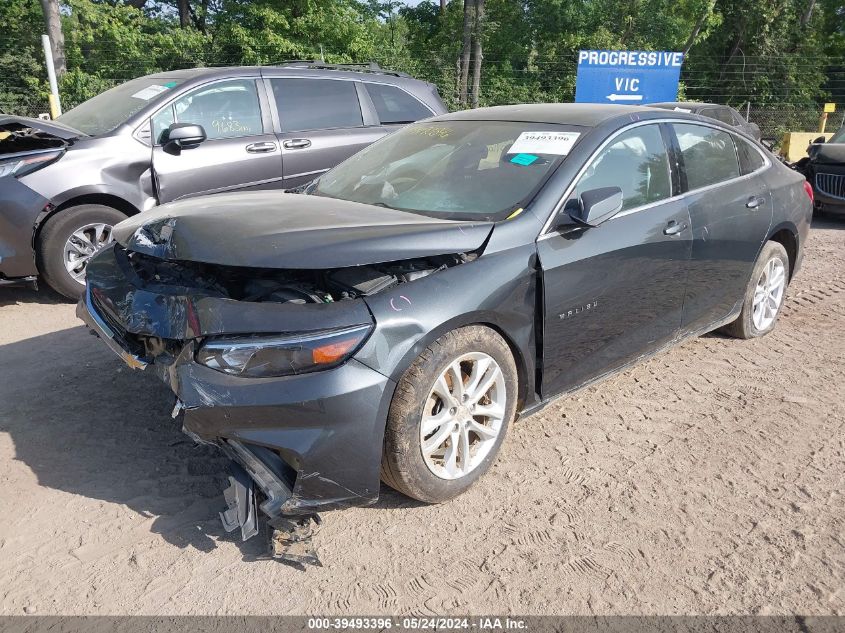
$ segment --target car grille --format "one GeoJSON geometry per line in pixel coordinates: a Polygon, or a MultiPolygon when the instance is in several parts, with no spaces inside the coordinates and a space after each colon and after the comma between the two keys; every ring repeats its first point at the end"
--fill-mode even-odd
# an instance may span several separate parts
{"type": "Polygon", "coordinates": [[[845,175],[824,173],[816,173],[816,189],[821,193],[834,198],[845,199],[845,175]]]}

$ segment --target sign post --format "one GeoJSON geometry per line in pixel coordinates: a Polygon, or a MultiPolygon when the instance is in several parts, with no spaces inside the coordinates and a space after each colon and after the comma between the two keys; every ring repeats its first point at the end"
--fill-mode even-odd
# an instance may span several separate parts
{"type": "Polygon", "coordinates": [[[600,103],[643,104],[676,100],[681,66],[683,62],[683,53],[667,51],[597,51],[579,50],[575,101],[581,103],[600,103]]]}

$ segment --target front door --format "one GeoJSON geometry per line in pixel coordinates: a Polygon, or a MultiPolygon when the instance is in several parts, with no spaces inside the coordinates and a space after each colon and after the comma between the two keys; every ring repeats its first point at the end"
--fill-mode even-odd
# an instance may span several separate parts
{"type": "Polygon", "coordinates": [[[365,125],[358,94],[358,82],[350,80],[295,78],[270,78],[270,83],[280,123],[279,142],[281,146],[283,171],[285,187],[292,188],[310,181],[383,136],[387,131],[379,125],[365,125]]]}
{"type": "Polygon", "coordinates": [[[282,188],[281,148],[271,129],[269,116],[262,117],[255,79],[231,79],[212,83],[192,91],[176,100],[152,118],[153,138],[156,142],[153,151],[153,167],[159,204],[191,196],[250,188],[282,188]],[[196,123],[203,126],[208,139],[197,146],[174,151],[165,150],[166,130],[174,122],[196,123]]]}
{"type": "Polygon", "coordinates": [[[773,212],[770,194],[758,172],[766,163],[759,151],[742,139],[715,127],[692,124],[672,124],[680,151],[683,176],[682,183],[688,192],[685,197],[690,213],[693,240],[682,328],[685,334],[702,331],[725,319],[736,309],[743,296],[755,262],[770,227],[773,212]]]}
{"type": "Polygon", "coordinates": [[[690,219],[684,200],[672,199],[673,187],[666,147],[658,124],[639,125],[617,135],[593,160],[577,184],[572,199],[573,203],[585,191],[607,187],[621,187],[623,194],[623,208],[617,215],[596,227],[568,226],[539,238],[537,246],[542,268],[544,309],[542,376],[542,394],[544,398],[575,388],[669,343],[677,336],[681,320],[691,242],[690,219]]]}

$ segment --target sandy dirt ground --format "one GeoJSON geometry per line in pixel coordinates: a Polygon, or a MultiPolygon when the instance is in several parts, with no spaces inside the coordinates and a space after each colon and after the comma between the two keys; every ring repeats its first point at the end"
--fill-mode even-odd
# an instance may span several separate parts
{"type": "Polygon", "coordinates": [[[472,491],[448,505],[424,507],[385,488],[377,506],[325,514],[319,545],[325,567],[301,572],[262,557],[265,535],[243,544],[223,531],[216,514],[222,507],[225,461],[212,450],[192,445],[169,417],[174,397],[152,376],[132,372],[76,321],[73,307],[45,291],[1,290],[0,304],[0,614],[478,614],[509,612],[523,614],[845,614],[845,222],[816,221],[804,266],[793,284],[777,330],[766,339],[744,342],[711,335],[696,339],[514,424],[496,466],[472,491]]]}

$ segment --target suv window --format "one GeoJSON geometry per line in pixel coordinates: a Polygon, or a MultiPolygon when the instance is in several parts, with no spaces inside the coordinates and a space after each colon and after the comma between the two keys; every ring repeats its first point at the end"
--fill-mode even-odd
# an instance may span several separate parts
{"type": "Polygon", "coordinates": [[[738,177],[740,172],[737,154],[730,134],[714,128],[691,124],[672,124],[678,140],[683,160],[689,191],[738,177]]]}
{"type": "Polygon", "coordinates": [[[293,132],[322,129],[357,127],[363,127],[362,115],[354,82],[328,79],[312,79],[286,78],[271,80],[282,129],[286,132],[293,132]]]}
{"type": "Polygon", "coordinates": [[[741,170],[743,175],[749,174],[760,169],[765,165],[765,161],[759,151],[746,141],[738,137],[734,137],[740,162],[741,170]]]}
{"type": "Polygon", "coordinates": [[[152,118],[153,138],[160,143],[165,130],[174,122],[199,124],[204,128],[208,139],[231,138],[263,134],[261,112],[255,82],[251,79],[221,81],[198,88],[181,97],[152,118]]]}
{"type": "Polygon", "coordinates": [[[433,114],[416,99],[404,91],[394,86],[380,84],[364,83],[375,107],[381,123],[386,124],[411,123],[421,119],[429,117],[433,114]]]}
{"type": "Polygon", "coordinates": [[[646,125],[637,127],[619,135],[597,155],[579,181],[575,189],[575,196],[592,189],[617,186],[622,189],[623,197],[622,211],[671,197],[671,182],[668,156],[658,125],[646,125]]]}

